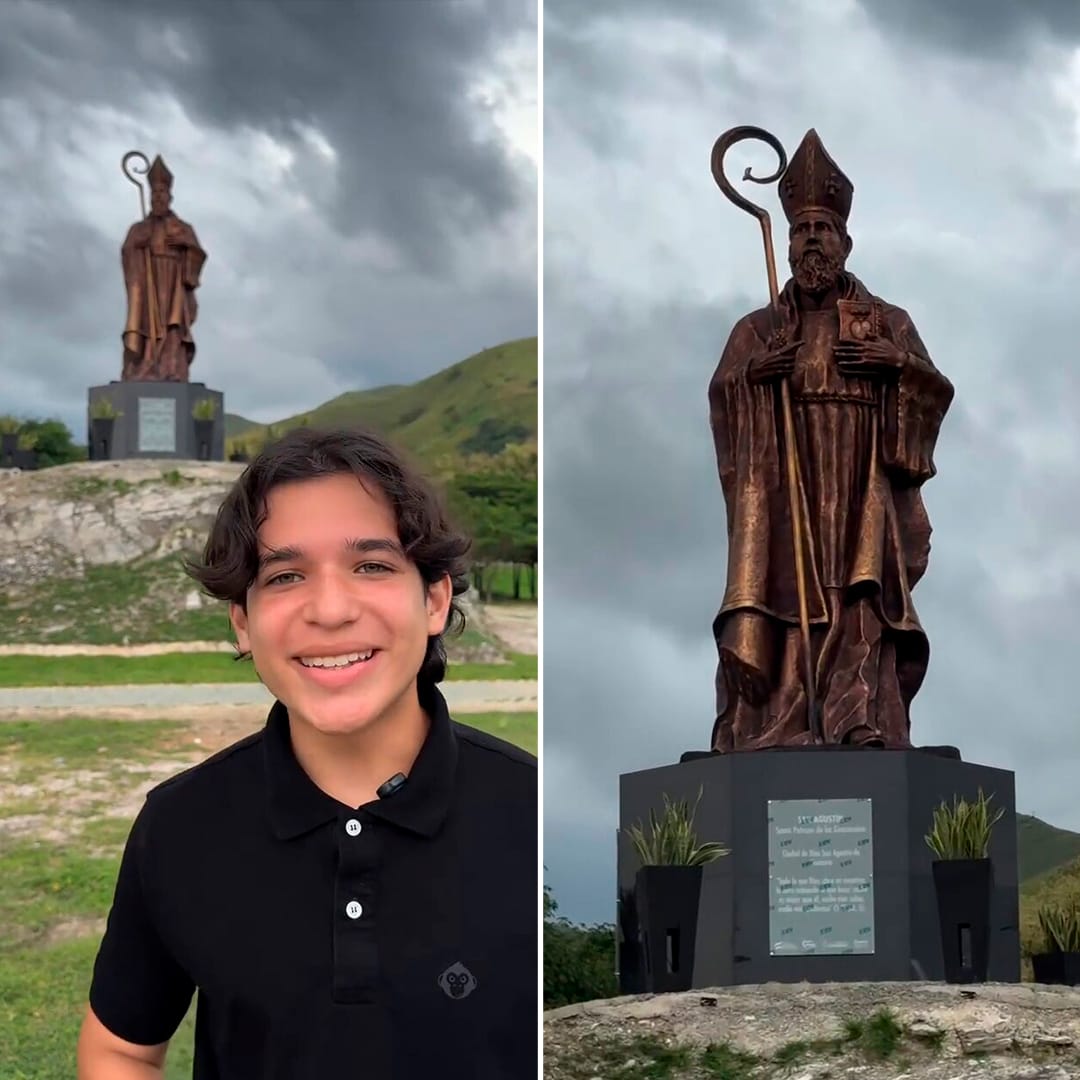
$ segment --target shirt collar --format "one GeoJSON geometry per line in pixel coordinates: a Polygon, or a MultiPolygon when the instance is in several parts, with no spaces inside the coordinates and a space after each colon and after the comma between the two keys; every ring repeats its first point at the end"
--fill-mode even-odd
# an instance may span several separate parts
{"type": "MultiPolygon", "coordinates": [[[[429,731],[404,786],[391,796],[364,805],[362,810],[384,821],[425,836],[432,836],[438,831],[448,812],[454,789],[458,753],[457,740],[443,695],[433,686],[420,689],[420,702],[430,720],[429,731]]],[[[263,744],[268,816],[274,834],[281,840],[291,839],[335,819],[347,808],[322,790],[310,779],[296,759],[291,743],[288,710],[279,700],[271,708],[264,731],[263,744]]]]}

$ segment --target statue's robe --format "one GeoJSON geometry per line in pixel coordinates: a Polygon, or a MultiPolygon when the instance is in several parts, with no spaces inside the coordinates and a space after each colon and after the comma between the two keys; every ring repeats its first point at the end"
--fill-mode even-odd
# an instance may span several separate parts
{"type": "Polygon", "coordinates": [[[801,340],[790,384],[802,498],[808,601],[815,666],[815,687],[826,743],[881,741],[890,746],[909,746],[909,705],[924,679],[930,650],[910,592],[927,568],[931,529],[919,489],[935,472],[933,453],[939,429],[954,393],[951,383],[934,367],[907,312],[872,296],[855,277],[842,275],[841,297],[875,302],[880,312],[880,336],[890,338],[907,356],[899,376],[884,380],[842,375],[833,353],[839,338],[839,315],[835,305],[820,312],[800,311],[798,286],[789,281],[775,311],[767,307],[742,318],[733,330],[709,388],[711,423],[728,519],[728,572],[726,592],[713,628],[717,645],[764,675],[770,690],[766,702],[752,705],[725,679],[722,660],[717,673],[717,716],[712,745],[721,752],[811,742],[803,676],[798,599],[779,385],[750,385],[746,374],[751,357],[764,353],[775,325],[793,342],[801,340]]]}
{"type": "Polygon", "coordinates": [[[191,226],[170,212],[162,218],[149,217],[131,227],[122,246],[121,255],[128,302],[128,312],[123,334],[124,355],[123,378],[127,380],[185,381],[196,352],[191,328],[198,314],[195,293],[206,257],[191,226]],[[154,305],[156,327],[151,321],[150,303],[154,305]],[[151,297],[151,279],[154,293],[151,297]]]}

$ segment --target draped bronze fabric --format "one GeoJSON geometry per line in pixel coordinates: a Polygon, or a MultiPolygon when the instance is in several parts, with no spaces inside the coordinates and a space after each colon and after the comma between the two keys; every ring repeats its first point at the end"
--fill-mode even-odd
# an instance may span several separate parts
{"type": "Polygon", "coordinates": [[[911,591],[927,568],[931,530],[919,487],[934,474],[933,453],[940,425],[953,397],[953,386],[933,365],[907,312],[872,296],[853,275],[841,275],[840,296],[877,305],[881,333],[907,354],[899,376],[889,381],[847,377],[839,372],[832,353],[840,337],[837,307],[801,311],[798,287],[790,281],[781,293],[778,313],[767,307],[742,318],[733,330],[709,388],[711,424],[728,519],[728,571],[726,591],[713,630],[721,660],[717,674],[717,716],[712,743],[722,752],[811,742],[800,660],[799,611],[778,386],[751,384],[746,378],[749,359],[765,352],[772,333],[779,328],[791,342],[802,340],[790,382],[798,456],[817,697],[821,705],[825,741],[909,745],[909,707],[925,676],[929,645],[913,605],[911,591]],[[770,689],[766,702],[751,705],[724,677],[724,651],[765,676],[770,689]]]}
{"type": "Polygon", "coordinates": [[[186,381],[196,352],[191,328],[197,316],[196,290],[206,257],[191,226],[170,212],[160,217],[151,216],[131,227],[123,244],[121,254],[128,304],[128,312],[123,335],[124,354],[122,379],[127,380],[186,381]],[[150,303],[155,305],[153,321],[149,307],[150,303]]]}

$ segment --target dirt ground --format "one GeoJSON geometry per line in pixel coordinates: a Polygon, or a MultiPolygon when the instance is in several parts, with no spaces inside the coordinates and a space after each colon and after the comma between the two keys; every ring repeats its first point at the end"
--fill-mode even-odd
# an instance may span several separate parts
{"type": "Polygon", "coordinates": [[[538,655],[538,608],[536,604],[492,604],[483,609],[483,620],[486,627],[508,649],[515,652],[531,655],[538,655]]]}

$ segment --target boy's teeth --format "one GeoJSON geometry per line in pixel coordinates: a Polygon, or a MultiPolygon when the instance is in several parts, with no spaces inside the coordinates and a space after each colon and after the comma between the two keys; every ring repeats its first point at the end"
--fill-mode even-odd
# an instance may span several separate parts
{"type": "Polygon", "coordinates": [[[369,650],[363,653],[342,654],[338,656],[317,657],[299,658],[302,665],[312,667],[336,667],[345,666],[351,663],[370,659],[374,652],[369,650]]]}

